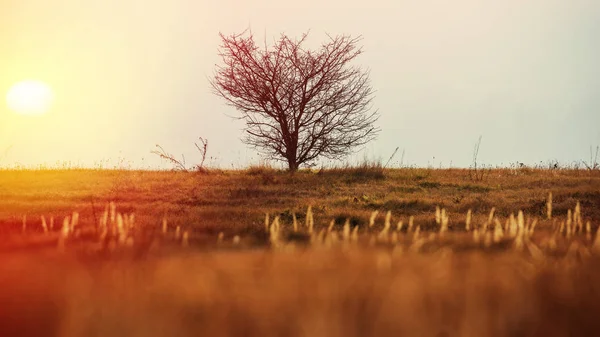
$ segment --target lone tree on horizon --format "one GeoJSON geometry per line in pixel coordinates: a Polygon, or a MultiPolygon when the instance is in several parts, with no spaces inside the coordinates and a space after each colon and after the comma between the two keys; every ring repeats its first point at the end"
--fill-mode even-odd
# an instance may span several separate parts
{"type": "Polygon", "coordinates": [[[319,157],[331,159],[340,159],[352,152],[352,148],[365,144],[374,138],[379,130],[373,124],[378,118],[377,110],[372,111],[373,90],[370,85],[368,71],[348,64],[363,52],[356,44],[361,40],[346,35],[331,37],[316,50],[302,48],[308,34],[295,41],[284,34],[270,47],[259,48],[250,32],[226,36],[220,33],[222,41],[219,52],[224,65],[217,65],[216,72],[210,82],[216,94],[241,113],[241,118],[246,122],[244,142],[254,147],[271,159],[287,162],[289,170],[294,172],[303,164],[307,164],[319,157]]]}

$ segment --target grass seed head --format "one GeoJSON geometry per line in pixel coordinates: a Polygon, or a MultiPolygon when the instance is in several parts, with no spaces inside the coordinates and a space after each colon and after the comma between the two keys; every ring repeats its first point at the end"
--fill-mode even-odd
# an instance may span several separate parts
{"type": "Polygon", "coordinates": [[[111,223],[114,223],[116,219],[116,207],[115,203],[111,201],[109,204],[110,214],[110,219],[111,223]]]}
{"type": "Polygon", "coordinates": [[[532,235],[534,233],[536,225],[537,225],[538,221],[537,217],[536,219],[534,219],[529,229],[529,235],[532,235]]]}
{"type": "Polygon", "coordinates": [[[328,233],[332,232],[335,224],[335,220],[331,220],[328,227],[327,231],[328,233]]]}
{"type": "Polygon", "coordinates": [[[358,232],[359,226],[357,225],[353,228],[351,236],[351,241],[356,243],[357,241],[358,243],[358,232]]]}
{"type": "Polygon", "coordinates": [[[497,218],[494,219],[495,225],[493,237],[493,241],[496,243],[502,240],[504,234],[501,223],[500,222],[497,218]]]}
{"type": "Polygon", "coordinates": [[[493,241],[493,235],[490,230],[490,232],[486,232],[484,238],[484,247],[488,248],[489,247],[492,245],[493,241]]]}
{"type": "Polygon", "coordinates": [[[350,237],[350,220],[348,219],[347,218],[343,228],[343,237],[344,241],[349,241],[350,237]]]}
{"type": "Polygon", "coordinates": [[[295,213],[292,213],[293,223],[293,231],[296,232],[298,231],[298,227],[296,215],[295,213]]]}
{"type": "Polygon", "coordinates": [[[519,210],[517,218],[517,223],[519,231],[520,230],[524,229],[525,225],[524,214],[522,210],[519,210]]]}
{"type": "Polygon", "coordinates": [[[417,226],[413,235],[413,240],[415,240],[419,239],[420,235],[420,226],[417,226]]]}
{"type": "Polygon", "coordinates": [[[480,243],[480,239],[479,228],[478,230],[477,228],[473,230],[473,239],[474,243],[478,244],[480,243]]]}
{"type": "Polygon", "coordinates": [[[314,227],[314,220],[313,216],[312,207],[310,206],[308,206],[306,217],[306,221],[305,221],[307,228],[308,226],[308,231],[309,233],[313,233],[314,227]]]}
{"type": "Polygon", "coordinates": [[[399,232],[402,230],[403,226],[403,221],[401,220],[399,221],[398,222],[396,227],[396,231],[399,232]]]}
{"type": "Polygon", "coordinates": [[[398,233],[396,232],[392,232],[391,237],[391,243],[395,245],[398,243],[398,233]]]}
{"type": "Polygon", "coordinates": [[[495,210],[495,207],[492,207],[492,208],[489,214],[487,223],[489,226],[492,222],[494,217],[495,210]]]}
{"type": "Polygon", "coordinates": [[[164,215],[162,221],[162,231],[163,235],[166,235],[168,231],[168,224],[167,220],[166,215],[164,215]]]}
{"type": "Polygon", "coordinates": [[[550,220],[552,219],[552,192],[549,192],[549,193],[546,205],[547,211],[547,219],[550,220]]]}
{"type": "Polygon", "coordinates": [[[182,248],[183,246],[185,248],[189,246],[189,232],[185,230],[182,236],[182,248]]]}
{"type": "Polygon", "coordinates": [[[265,226],[265,230],[268,234],[269,230],[269,223],[270,225],[269,213],[267,212],[265,216],[265,223],[264,221],[265,226]]]}
{"type": "Polygon", "coordinates": [[[595,253],[600,254],[600,227],[598,227],[593,244],[592,245],[592,249],[595,253]]]}
{"type": "Polygon", "coordinates": [[[514,216],[515,215],[511,213],[509,220],[509,234],[511,238],[513,238],[517,235],[519,227],[518,223],[514,216]]]}
{"type": "Polygon", "coordinates": [[[45,217],[42,214],[41,219],[41,223],[42,229],[44,233],[48,233],[48,228],[45,217]]]}
{"type": "Polygon", "coordinates": [[[391,226],[391,211],[387,211],[385,219],[384,227],[386,230],[387,232],[391,226]]]}
{"type": "Polygon", "coordinates": [[[318,234],[316,242],[319,244],[320,244],[324,243],[325,233],[325,229],[321,229],[318,234]]]}
{"type": "Polygon", "coordinates": [[[470,227],[472,218],[472,211],[473,210],[469,209],[466,216],[465,225],[465,229],[466,231],[470,231],[470,227]]]}
{"type": "Polygon", "coordinates": [[[313,206],[309,205],[307,210],[305,222],[306,227],[311,227],[314,223],[312,208],[312,207],[313,206]]]}
{"type": "Polygon", "coordinates": [[[109,214],[107,209],[102,215],[100,221],[100,227],[103,228],[107,228],[109,214]]]}
{"type": "Polygon", "coordinates": [[[74,226],[75,228],[78,224],[79,220],[79,213],[75,211],[72,214],[71,227],[73,228],[71,229],[73,232],[74,226]]]}
{"type": "Polygon", "coordinates": [[[380,211],[376,210],[372,212],[369,220],[369,227],[373,227],[375,220],[379,212],[380,211]]]}

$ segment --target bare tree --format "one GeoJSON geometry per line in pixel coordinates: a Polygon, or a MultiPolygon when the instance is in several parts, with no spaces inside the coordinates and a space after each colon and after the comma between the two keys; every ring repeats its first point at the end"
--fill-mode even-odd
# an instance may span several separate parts
{"type": "Polygon", "coordinates": [[[228,36],[221,34],[222,44],[219,53],[225,65],[217,65],[215,76],[211,81],[215,94],[225,99],[229,105],[241,112],[241,118],[246,124],[244,142],[254,147],[269,158],[287,162],[290,171],[295,171],[303,164],[309,164],[320,156],[331,159],[340,159],[351,153],[352,148],[365,144],[374,138],[379,130],[373,125],[378,117],[377,111],[372,110],[373,91],[370,85],[368,71],[348,64],[363,52],[357,45],[360,39],[347,36],[332,36],[315,51],[303,48],[307,33],[296,41],[283,34],[269,49],[265,41],[264,48],[257,46],[251,33],[246,32],[228,36]]]}

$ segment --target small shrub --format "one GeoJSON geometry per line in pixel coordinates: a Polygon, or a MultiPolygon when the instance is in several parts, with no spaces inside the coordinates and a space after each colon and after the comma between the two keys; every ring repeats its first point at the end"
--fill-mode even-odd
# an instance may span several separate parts
{"type": "Polygon", "coordinates": [[[438,182],[423,181],[418,184],[419,187],[426,188],[440,188],[441,186],[442,185],[438,182]]]}
{"type": "Polygon", "coordinates": [[[366,160],[357,166],[353,166],[347,165],[339,167],[323,168],[318,172],[318,175],[325,176],[345,177],[350,182],[359,181],[380,180],[385,179],[385,170],[380,162],[376,161],[366,161],[366,160]]]}

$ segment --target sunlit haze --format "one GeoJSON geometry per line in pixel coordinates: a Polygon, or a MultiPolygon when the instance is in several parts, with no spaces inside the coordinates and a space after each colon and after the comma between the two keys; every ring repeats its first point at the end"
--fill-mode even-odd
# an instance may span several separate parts
{"type": "Polygon", "coordinates": [[[8,108],[17,114],[30,115],[40,115],[46,113],[50,107],[53,98],[51,88],[46,84],[40,81],[32,80],[25,80],[17,83],[12,86],[7,93],[6,100],[8,108]]]}
{"type": "Polygon", "coordinates": [[[374,104],[381,116],[376,125],[382,130],[377,139],[347,160],[354,163],[365,157],[385,161],[399,147],[393,164],[398,165],[404,150],[403,165],[469,167],[477,139],[482,135],[479,162],[491,165],[508,165],[517,161],[531,164],[554,159],[564,163],[589,159],[590,146],[600,145],[600,44],[600,2],[596,0],[520,0],[326,1],[246,1],[20,0],[0,1],[0,95],[5,98],[13,84],[31,77],[48,84],[55,95],[50,113],[34,117],[12,113],[7,103],[0,105],[0,166],[50,164],[67,161],[90,167],[102,162],[145,168],[169,167],[151,152],[157,143],[173,154],[184,154],[190,165],[200,158],[193,143],[200,136],[208,139],[207,165],[225,168],[240,168],[261,161],[256,152],[241,142],[243,122],[230,118],[237,113],[211,92],[209,81],[218,59],[219,33],[232,34],[250,28],[258,39],[271,41],[282,33],[297,36],[310,30],[308,44],[317,46],[330,34],[362,35],[363,54],[353,63],[370,69],[371,83],[376,92],[374,104]]]}

